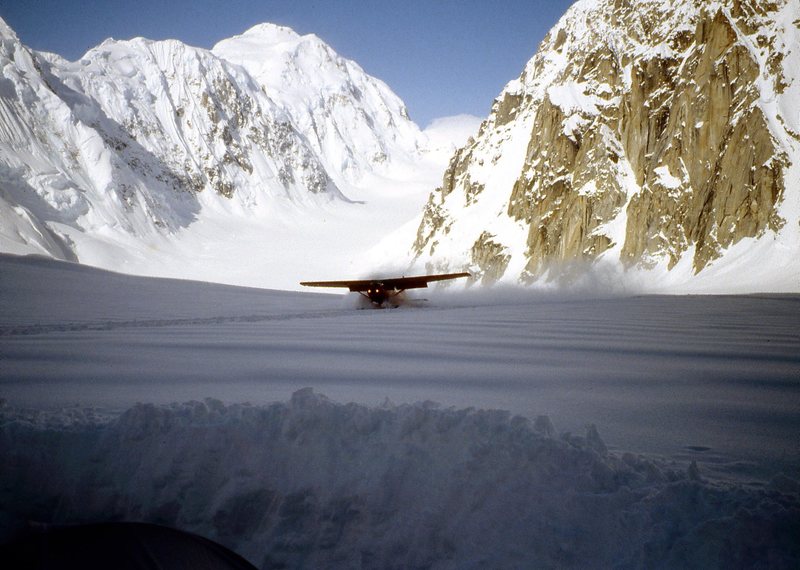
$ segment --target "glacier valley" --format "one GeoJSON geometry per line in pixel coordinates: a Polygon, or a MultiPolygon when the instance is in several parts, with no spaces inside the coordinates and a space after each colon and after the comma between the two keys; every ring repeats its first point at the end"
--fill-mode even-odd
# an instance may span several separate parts
{"type": "Polygon", "coordinates": [[[300,36],[288,28],[263,23],[206,51],[177,41],[107,40],[74,62],[27,48],[5,23],[0,21],[0,251],[18,254],[39,254],[128,273],[295,290],[302,278],[354,275],[397,264],[397,254],[375,248],[383,237],[416,218],[456,144],[462,144],[480,120],[465,116],[434,126],[429,136],[411,121],[402,101],[381,81],[368,75],[354,62],[342,58],[315,35],[300,36]]]}

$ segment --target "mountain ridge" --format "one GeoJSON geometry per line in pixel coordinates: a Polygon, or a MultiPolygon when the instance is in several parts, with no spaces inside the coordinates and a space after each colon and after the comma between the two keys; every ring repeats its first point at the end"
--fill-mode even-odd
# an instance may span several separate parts
{"type": "MultiPolygon", "coordinates": [[[[147,250],[160,250],[200,219],[223,216],[233,229],[248,217],[279,225],[335,202],[349,204],[350,180],[358,180],[366,173],[382,173],[393,164],[388,154],[380,161],[373,160],[376,148],[392,153],[401,148],[409,149],[403,160],[411,160],[424,137],[413,123],[399,113],[404,107],[385,85],[363,73],[349,82],[354,89],[379,90],[378,100],[395,101],[394,107],[380,108],[380,115],[357,101],[349,102],[350,115],[331,113],[323,119],[330,132],[369,130],[369,144],[348,146],[348,176],[343,175],[336,146],[321,144],[316,132],[299,119],[309,115],[308,109],[298,110],[273,87],[263,85],[244,68],[213,53],[175,40],[106,40],[74,62],[27,48],[5,22],[0,22],[0,70],[0,248],[13,253],[37,253],[114,268],[113,258],[142,257],[147,250]]],[[[313,40],[323,55],[304,53],[292,60],[302,67],[351,66],[322,41],[313,40]]],[[[331,72],[304,86],[302,76],[293,82],[295,96],[305,89],[315,98],[335,73],[331,72]]],[[[258,29],[276,31],[289,39],[301,37],[289,29],[266,25],[258,29]]],[[[337,83],[329,87],[335,93],[341,86],[337,83]]]]}

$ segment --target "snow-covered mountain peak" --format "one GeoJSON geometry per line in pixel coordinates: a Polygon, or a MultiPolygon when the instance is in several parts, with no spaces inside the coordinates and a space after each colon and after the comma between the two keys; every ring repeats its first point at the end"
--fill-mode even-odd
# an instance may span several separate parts
{"type": "MultiPolygon", "coordinates": [[[[193,47],[176,40],[107,39],[75,61],[26,48],[4,21],[0,30],[0,250],[19,254],[36,253],[124,271],[179,276],[194,266],[197,278],[265,284],[262,274],[239,262],[233,252],[254,251],[260,246],[234,243],[245,232],[268,245],[256,253],[263,264],[266,250],[279,250],[280,266],[289,266],[301,255],[296,238],[315,243],[307,230],[313,226],[318,237],[342,231],[317,224],[333,218],[350,228],[364,208],[349,201],[340,189],[355,199],[381,204],[393,200],[368,185],[350,184],[366,174],[408,176],[410,169],[387,172],[389,166],[415,160],[422,133],[408,118],[403,103],[383,83],[366,75],[359,66],[342,58],[317,37],[270,24],[259,25],[228,41],[228,59],[210,50],[193,47]],[[196,255],[211,248],[223,253],[224,261],[196,255]]],[[[364,231],[335,243],[360,244],[364,231]]],[[[281,286],[293,286],[297,279],[282,276],[281,286]]],[[[407,204],[398,210],[412,216],[407,204]]]]}
{"type": "MultiPolygon", "coordinates": [[[[292,99],[300,101],[315,97],[321,91],[336,90],[341,82],[341,77],[332,76],[328,69],[337,57],[334,51],[315,36],[300,36],[289,28],[265,23],[251,28],[242,34],[219,42],[211,49],[214,54],[230,62],[243,67],[267,89],[284,94],[284,99],[290,103],[292,99]]],[[[340,67],[346,65],[341,61],[340,67]]]]}
{"type": "Polygon", "coordinates": [[[298,213],[343,198],[317,153],[284,112],[243,69],[224,61],[207,50],[190,47],[176,40],[154,41],[136,38],[123,41],[108,39],[75,62],[26,49],[17,39],[4,39],[0,59],[4,77],[0,82],[0,241],[5,251],[45,253],[103,266],[126,249],[162,241],[194,223],[208,211],[231,217],[261,216],[278,211],[298,213]]]}
{"type": "Polygon", "coordinates": [[[312,34],[300,36],[288,28],[269,24],[261,24],[240,35],[217,43],[212,49],[212,53],[225,60],[243,67],[284,110],[308,137],[311,144],[325,160],[328,171],[340,183],[356,182],[367,172],[384,169],[392,162],[403,162],[412,158],[423,144],[424,137],[417,126],[410,120],[405,104],[381,81],[368,75],[358,64],[341,56],[320,38],[312,34]]]}
{"type": "MultiPolygon", "coordinates": [[[[296,41],[301,37],[294,30],[288,27],[266,22],[258,24],[250,28],[241,34],[229,39],[239,41],[246,40],[264,46],[296,41]]],[[[222,43],[230,40],[223,40],[222,43]]]]}

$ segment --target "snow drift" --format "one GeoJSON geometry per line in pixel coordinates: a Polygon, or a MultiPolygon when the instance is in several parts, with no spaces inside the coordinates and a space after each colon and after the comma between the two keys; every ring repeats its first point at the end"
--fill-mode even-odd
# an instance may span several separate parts
{"type": "Polygon", "coordinates": [[[800,483],[780,474],[761,489],[707,482],[695,466],[685,469],[630,454],[610,453],[592,425],[583,436],[556,435],[551,421],[543,416],[532,421],[500,411],[444,408],[428,403],[374,407],[335,403],[307,389],[297,391],[288,403],[225,405],[215,400],[163,406],[137,405],[117,417],[104,417],[89,409],[52,413],[4,408],[0,412],[0,454],[4,466],[0,479],[3,537],[7,538],[27,519],[41,522],[144,521],[165,524],[217,540],[261,567],[463,568],[558,567],[672,568],[677,567],[795,567],[800,559],[800,483]]]}

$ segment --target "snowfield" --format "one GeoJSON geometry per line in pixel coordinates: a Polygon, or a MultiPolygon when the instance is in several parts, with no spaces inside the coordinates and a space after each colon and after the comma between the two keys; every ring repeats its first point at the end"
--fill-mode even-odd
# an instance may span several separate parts
{"type": "Polygon", "coordinates": [[[227,545],[260,567],[348,568],[695,567],[798,567],[800,548],[800,295],[701,296],[567,296],[526,291],[433,289],[419,293],[397,309],[363,310],[353,297],[265,290],[128,276],[41,258],[1,255],[0,274],[0,541],[13,537],[30,520],[49,524],[126,519],[155,522],[195,532],[227,545]]]}

